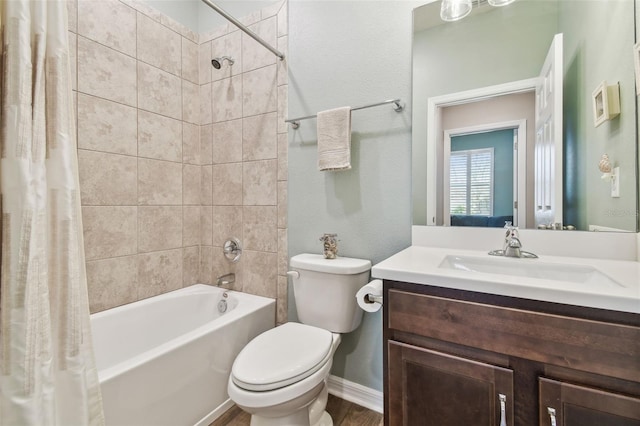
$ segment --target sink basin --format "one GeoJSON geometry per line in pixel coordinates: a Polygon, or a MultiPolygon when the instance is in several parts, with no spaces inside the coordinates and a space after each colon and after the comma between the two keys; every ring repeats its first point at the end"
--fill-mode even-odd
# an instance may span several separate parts
{"type": "Polygon", "coordinates": [[[595,268],[587,265],[578,265],[543,262],[533,259],[502,258],[498,259],[488,257],[457,256],[447,255],[439,265],[439,268],[477,273],[499,274],[539,279],[569,282],[590,285],[624,287],[623,285],[595,268]]]}

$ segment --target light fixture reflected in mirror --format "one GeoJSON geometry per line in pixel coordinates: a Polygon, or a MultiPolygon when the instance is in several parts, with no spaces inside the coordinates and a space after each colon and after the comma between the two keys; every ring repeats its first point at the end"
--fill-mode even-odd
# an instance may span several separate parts
{"type": "Polygon", "coordinates": [[[441,0],[441,5],[440,16],[443,21],[450,22],[457,21],[464,18],[471,13],[473,6],[473,2],[475,1],[477,7],[481,6],[485,1],[490,5],[496,7],[500,7],[508,5],[514,2],[516,0],[441,0]]]}
{"type": "Polygon", "coordinates": [[[516,0],[488,0],[489,5],[496,7],[500,7],[505,6],[514,2],[516,0]]]}
{"type": "Polygon", "coordinates": [[[442,0],[441,5],[440,18],[445,21],[450,22],[459,20],[467,16],[471,12],[472,8],[472,0],[442,0]]]}

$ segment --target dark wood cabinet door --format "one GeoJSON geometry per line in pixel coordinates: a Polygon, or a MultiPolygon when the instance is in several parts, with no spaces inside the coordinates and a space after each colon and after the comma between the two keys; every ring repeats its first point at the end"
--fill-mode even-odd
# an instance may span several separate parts
{"type": "Polygon", "coordinates": [[[593,388],[586,387],[544,378],[539,378],[539,410],[540,426],[640,426],[640,399],[593,388]]]}
{"type": "Polygon", "coordinates": [[[393,341],[388,341],[389,402],[388,425],[419,426],[513,426],[513,372],[507,369],[451,355],[393,341]]]}

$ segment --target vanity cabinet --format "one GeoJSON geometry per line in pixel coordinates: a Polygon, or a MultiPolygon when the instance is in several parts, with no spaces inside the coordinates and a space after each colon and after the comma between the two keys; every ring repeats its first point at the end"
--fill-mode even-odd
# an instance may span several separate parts
{"type": "Polygon", "coordinates": [[[385,396],[385,425],[458,426],[462,425],[511,426],[631,426],[640,426],[640,315],[615,312],[450,289],[441,287],[384,280],[385,396]]]}

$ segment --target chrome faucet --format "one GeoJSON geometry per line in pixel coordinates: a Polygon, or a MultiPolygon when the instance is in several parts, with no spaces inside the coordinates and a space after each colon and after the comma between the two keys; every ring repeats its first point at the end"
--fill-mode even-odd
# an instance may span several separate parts
{"type": "Polygon", "coordinates": [[[503,255],[506,257],[521,257],[521,251],[522,245],[519,236],[518,230],[516,227],[510,226],[510,222],[505,228],[507,231],[505,236],[505,240],[503,248],[503,255]]]}
{"type": "Polygon", "coordinates": [[[489,252],[490,255],[507,257],[522,258],[538,258],[535,254],[521,250],[522,246],[517,227],[512,226],[512,222],[507,221],[504,228],[506,231],[505,238],[502,250],[494,250],[489,252]]]}
{"type": "Polygon", "coordinates": [[[236,280],[236,276],[235,273],[228,273],[218,277],[216,281],[216,285],[220,287],[226,286],[227,288],[232,284],[234,284],[236,280]]]}

